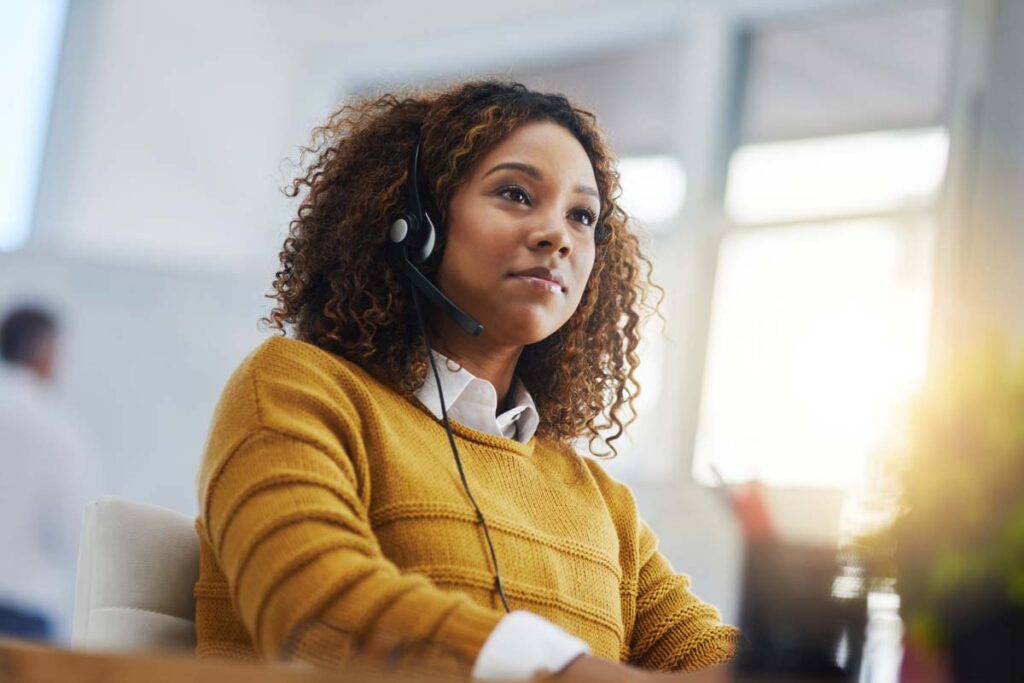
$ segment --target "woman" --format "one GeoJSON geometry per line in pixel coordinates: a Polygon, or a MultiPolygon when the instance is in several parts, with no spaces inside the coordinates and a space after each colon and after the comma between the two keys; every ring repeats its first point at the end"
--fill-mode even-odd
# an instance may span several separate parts
{"type": "Polygon", "coordinates": [[[648,678],[651,670],[689,672],[729,660],[739,635],[688,591],[688,578],[674,573],[638,513],[631,492],[572,446],[584,437],[595,454],[620,435],[639,388],[633,378],[640,321],[647,312],[642,266],[650,268],[620,206],[614,160],[591,115],[559,96],[534,93],[517,83],[469,82],[440,93],[381,98],[344,107],[314,132],[308,168],[289,190],[303,199],[281,254],[270,324],[295,337],[274,336],[247,358],[228,382],[216,412],[199,480],[201,573],[195,592],[199,655],[298,659],[330,667],[355,657],[444,668],[484,679],[559,672],[565,680],[648,678]]]}

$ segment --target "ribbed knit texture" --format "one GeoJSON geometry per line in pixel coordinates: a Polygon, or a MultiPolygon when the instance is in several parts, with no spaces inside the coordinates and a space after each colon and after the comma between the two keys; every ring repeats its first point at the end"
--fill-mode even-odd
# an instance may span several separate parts
{"type": "MultiPolygon", "coordinates": [[[[480,525],[460,483],[443,425],[419,404],[386,387],[355,364],[303,342],[275,336],[246,358],[229,380],[215,414],[199,479],[201,568],[196,590],[197,655],[243,658],[293,658],[336,667],[356,652],[386,652],[466,672],[503,613],[493,586],[493,570],[480,525]]],[[[639,518],[632,493],[570,447],[536,437],[524,445],[452,423],[469,484],[489,523],[507,595],[513,608],[535,612],[588,642],[596,656],[658,670],[694,669],[724,661],[732,655],[739,637],[736,629],[721,624],[718,612],[689,593],[689,579],[671,570],[648,526],[639,518]]]]}

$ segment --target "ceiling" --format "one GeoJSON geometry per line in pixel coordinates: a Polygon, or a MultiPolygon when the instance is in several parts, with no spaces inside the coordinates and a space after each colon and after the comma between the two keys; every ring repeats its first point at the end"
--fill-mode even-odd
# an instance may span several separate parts
{"type": "Polygon", "coordinates": [[[750,142],[941,124],[944,119],[953,29],[953,12],[948,1],[885,7],[868,7],[768,24],[754,29],[749,41],[749,68],[744,95],[745,100],[741,139],[750,142]]]}
{"type": "MultiPolygon", "coordinates": [[[[687,125],[687,111],[678,94],[685,91],[685,41],[709,6],[736,13],[741,49],[746,50],[745,85],[742,89],[739,142],[754,142],[939,124],[944,117],[953,17],[950,0],[923,0],[899,2],[757,1],[663,3],[639,0],[629,3],[633,19],[623,18],[614,31],[603,25],[602,12],[610,17],[624,8],[622,3],[576,0],[564,6],[590,12],[574,35],[608,31],[598,46],[593,39],[569,49],[572,41],[560,41],[558,49],[543,49],[539,33],[523,28],[520,34],[534,37],[507,53],[501,48],[503,32],[482,27],[470,31],[475,37],[456,45],[444,40],[443,58],[434,63],[428,56],[410,67],[407,60],[380,62],[367,55],[364,62],[381,67],[357,69],[347,94],[411,83],[437,85],[475,75],[497,75],[513,78],[539,89],[564,93],[596,112],[618,152],[623,156],[661,153],[672,148],[672,128],[687,125]],[[473,57],[473,40],[490,40],[493,48],[473,57]]],[[[550,17],[549,31],[556,34],[566,28],[550,17]]]]}

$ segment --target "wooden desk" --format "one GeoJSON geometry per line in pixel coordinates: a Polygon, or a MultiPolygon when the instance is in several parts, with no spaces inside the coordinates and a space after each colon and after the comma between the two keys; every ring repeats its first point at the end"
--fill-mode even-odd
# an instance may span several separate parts
{"type": "MultiPolygon", "coordinates": [[[[101,653],[60,649],[0,638],[0,683],[180,683],[184,681],[195,683],[464,683],[464,679],[433,674],[412,674],[407,668],[400,673],[386,673],[366,667],[352,666],[341,672],[329,673],[296,665],[260,665],[219,662],[200,662],[188,657],[125,653],[101,653]]],[[[755,678],[737,677],[732,683],[835,683],[835,679],[822,680],[787,678],[755,678]]]]}
{"type": "Polygon", "coordinates": [[[185,681],[200,683],[392,683],[399,681],[415,681],[423,683],[452,683],[463,679],[430,675],[411,675],[407,669],[398,674],[390,674],[357,665],[347,668],[345,672],[327,673],[307,668],[302,665],[259,665],[222,662],[200,662],[186,656],[177,656],[123,653],[99,653],[52,648],[13,640],[0,639],[0,683],[52,683],[56,681],[71,683],[178,683],[185,681]]]}

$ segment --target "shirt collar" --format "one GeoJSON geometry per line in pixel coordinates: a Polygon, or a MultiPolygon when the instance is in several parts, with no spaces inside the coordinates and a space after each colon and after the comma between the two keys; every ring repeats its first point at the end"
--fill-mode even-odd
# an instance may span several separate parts
{"type": "MultiPolygon", "coordinates": [[[[495,416],[497,408],[497,394],[490,382],[475,376],[470,372],[436,351],[432,351],[435,359],[449,417],[476,430],[526,443],[534,436],[539,423],[539,414],[531,395],[518,377],[514,377],[510,389],[509,409],[495,416]]],[[[424,383],[414,395],[437,419],[442,419],[440,399],[432,370],[428,368],[424,383]]]]}

